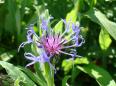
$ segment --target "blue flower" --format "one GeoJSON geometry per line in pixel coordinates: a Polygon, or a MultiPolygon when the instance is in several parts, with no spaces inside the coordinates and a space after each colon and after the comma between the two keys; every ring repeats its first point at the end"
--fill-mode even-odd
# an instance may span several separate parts
{"type": "Polygon", "coordinates": [[[26,66],[29,66],[35,63],[36,62],[41,62],[39,63],[43,62],[42,63],[46,62],[50,63],[50,59],[55,55],[64,54],[68,55],[72,57],[79,57],[79,55],[77,55],[77,53],[76,48],[79,47],[85,42],[83,37],[80,34],[80,30],[78,26],[70,21],[69,22],[65,22],[67,21],[62,19],[63,23],[64,21],[65,28],[64,32],[59,34],[60,33],[55,33],[53,29],[48,25],[50,23],[50,19],[52,19],[52,17],[51,17],[47,20],[41,17],[41,21],[42,21],[40,25],[41,25],[41,28],[43,32],[42,31],[43,35],[38,37],[38,35],[34,32],[33,28],[33,24],[32,26],[31,24],[27,32],[27,41],[22,43],[19,47],[18,51],[22,46],[23,48],[26,44],[35,43],[38,48],[43,52],[38,54],[40,56],[34,56],[33,54],[29,53],[25,53],[24,55],[27,59],[33,61],[26,66]],[[36,38],[37,37],[37,40],[35,41],[34,42],[32,37],[34,34],[36,38]],[[69,35],[69,39],[67,41],[66,37],[67,33],[69,35]],[[72,29],[72,33],[68,32],[71,30],[69,29],[72,29]],[[68,48],[69,52],[66,51],[68,48]]]}

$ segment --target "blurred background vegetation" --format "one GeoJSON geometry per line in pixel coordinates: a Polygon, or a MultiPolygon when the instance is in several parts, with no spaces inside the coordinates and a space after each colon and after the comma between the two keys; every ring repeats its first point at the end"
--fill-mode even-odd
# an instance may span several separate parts
{"type": "MultiPolygon", "coordinates": [[[[25,50],[23,49],[22,48],[20,52],[17,52],[18,47],[20,43],[26,40],[26,29],[29,24],[37,22],[39,15],[43,10],[47,9],[49,10],[49,14],[53,16],[55,20],[53,24],[52,23],[53,27],[56,22],[60,21],[61,18],[65,18],[72,17],[72,19],[76,19],[80,24],[81,28],[81,32],[85,40],[85,44],[81,47],[77,49],[79,55],[84,56],[81,58],[77,58],[75,61],[75,65],[78,65],[83,66],[83,65],[92,63],[104,69],[111,74],[111,75],[116,82],[116,29],[116,1],[114,0],[0,0],[0,60],[2,61],[6,61],[13,64],[17,66],[25,66],[27,62],[27,60],[25,59],[23,54],[25,50]]],[[[74,84],[74,86],[78,86],[76,84],[79,86],[98,86],[97,82],[92,78],[88,75],[84,73],[79,70],[74,70],[73,78],[73,82],[70,81],[70,78],[68,82],[74,84]]],[[[60,86],[60,84],[65,75],[71,75],[73,70],[72,69],[72,64],[71,62],[67,63],[68,62],[64,59],[60,59],[56,66],[58,70],[55,79],[56,86],[60,86]]],[[[12,86],[12,80],[7,75],[5,71],[1,66],[0,69],[0,86],[12,86]]],[[[35,26],[35,30],[38,34],[37,30],[37,26],[35,26]]]]}

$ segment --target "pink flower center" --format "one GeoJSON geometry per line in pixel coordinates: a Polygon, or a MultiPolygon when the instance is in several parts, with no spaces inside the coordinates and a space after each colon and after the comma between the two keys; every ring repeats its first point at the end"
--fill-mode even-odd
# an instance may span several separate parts
{"type": "Polygon", "coordinates": [[[57,35],[58,36],[51,36],[43,37],[42,39],[42,43],[47,53],[48,52],[50,54],[59,54],[59,49],[60,51],[63,46],[62,41],[63,39],[57,35]]]}

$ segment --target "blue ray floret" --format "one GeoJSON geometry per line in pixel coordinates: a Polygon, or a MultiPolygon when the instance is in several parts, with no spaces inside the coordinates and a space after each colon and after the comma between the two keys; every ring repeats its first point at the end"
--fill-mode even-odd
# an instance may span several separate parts
{"type": "Polygon", "coordinates": [[[28,66],[32,65],[37,62],[43,63],[46,62],[50,63],[50,59],[54,57],[54,55],[64,54],[68,55],[72,57],[78,57],[77,53],[75,48],[79,47],[85,42],[83,37],[80,34],[80,28],[75,24],[70,22],[72,21],[66,22],[66,20],[62,19],[63,23],[64,21],[65,29],[63,33],[55,33],[51,27],[49,26],[50,20],[51,19],[53,18],[51,17],[47,20],[41,17],[41,22],[42,36],[38,36],[33,29],[33,25],[30,25],[29,29],[27,31],[27,41],[22,43],[19,47],[19,49],[18,50],[26,45],[26,44],[35,43],[38,49],[39,49],[43,52],[42,53],[38,53],[39,56],[36,56],[30,53],[25,53],[24,55],[27,59],[33,61],[30,63],[26,65],[28,66]],[[69,35],[69,39],[66,38],[67,33],[69,35]],[[34,35],[36,38],[36,39],[34,42],[33,37],[34,35]],[[70,31],[72,28],[72,33],[70,33],[70,31]],[[68,49],[70,52],[65,51],[68,49]]]}

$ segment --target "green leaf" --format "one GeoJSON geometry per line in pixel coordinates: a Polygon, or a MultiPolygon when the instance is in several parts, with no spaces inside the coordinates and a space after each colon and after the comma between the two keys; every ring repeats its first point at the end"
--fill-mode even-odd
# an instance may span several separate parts
{"type": "Polygon", "coordinates": [[[96,5],[97,1],[98,0],[87,0],[84,2],[87,2],[90,8],[92,8],[96,5]]]}
{"type": "Polygon", "coordinates": [[[76,58],[74,62],[76,63],[74,64],[89,64],[89,59],[88,61],[87,57],[83,57],[81,58],[76,58]]]}
{"type": "Polygon", "coordinates": [[[63,28],[62,30],[63,26],[63,21],[61,19],[54,27],[54,29],[53,29],[55,33],[62,33],[62,32],[63,28]]]}
{"type": "Polygon", "coordinates": [[[66,15],[66,21],[68,22],[70,20],[74,23],[75,23],[78,16],[79,11],[83,2],[83,0],[75,0],[74,5],[75,5],[73,9],[66,15]]]}
{"type": "MultiPolygon", "coordinates": [[[[28,69],[26,68],[22,68],[21,66],[21,69],[31,80],[39,85],[44,86],[46,85],[46,82],[44,81],[43,80],[41,77],[36,74],[32,72],[28,69]]],[[[40,73],[41,75],[41,71],[37,71],[40,73]]]]}
{"type": "MultiPolygon", "coordinates": [[[[76,22],[77,16],[77,9],[72,9],[71,12],[68,13],[66,17],[66,22],[70,22],[70,21],[74,23],[76,22]]],[[[70,35],[64,37],[68,40],[69,40],[70,35]]],[[[70,30],[69,33],[72,34],[73,30],[71,28],[70,30]]],[[[69,26],[70,28],[72,27],[71,24],[69,26]]]]}
{"type": "Polygon", "coordinates": [[[80,74],[81,71],[78,69],[76,69],[78,68],[73,65],[71,77],[71,83],[72,85],[70,86],[74,86],[75,81],[76,77],[80,74]]]}
{"type": "Polygon", "coordinates": [[[10,77],[14,80],[17,80],[15,79],[20,78],[22,81],[24,85],[25,86],[36,86],[36,84],[28,77],[26,77],[28,76],[24,74],[20,69],[21,68],[16,67],[9,63],[8,62],[0,61],[0,65],[4,68],[5,68],[6,71],[10,77]]]}
{"type": "MultiPolygon", "coordinates": [[[[10,0],[10,1],[9,0],[6,0],[6,3],[7,3],[7,10],[8,10],[8,13],[5,20],[5,29],[6,29],[6,31],[7,31],[13,34],[15,34],[13,32],[15,32],[17,29],[16,29],[15,13],[16,13],[16,9],[17,9],[16,2],[15,0],[10,0]]],[[[16,35],[16,34],[15,35],[16,35]]]]}
{"type": "Polygon", "coordinates": [[[74,9],[72,10],[67,14],[66,19],[67,22],[71,20],[72,22],[76,22],[77,16],[77,9],[74,9]]]}
{"type": "Polygon", "coordinates": [[[20,10],[21,9],[17,8],[15,16],[16,20],[16,25],[18,36],[20,36],[21,28],[21,19],[20,10]]]}
{"type": "Polygon", "coordinates": [[[20,86],[19,82],[20,83],[21,82],[20,78],[17,78],[14,83],[14,86],[20,86]]]}
{"type": "Polygon", "coordinates": [[[105,15],[98,10],[94,9],[92,9],[86,13],[86,17],[87,16],[93,21],[97,23],[103,27],[105,28],[103,29],[106,29],[111,36],[116,40],[116,23],[113,22],[107,19],[105,15]]]}
{"type": "Polygon", "coordinates": [[[73,61],[74,60],[70,59],[63,60],[62,65],[62,66],[64,69],[64,70],[66,73],[72,68],[73,64],[89,64],[89,62],[87,58],[85,57],[81,57],[83,58],[77,58],[73,61]]]}
{"type": "Polygon", "coordinates": [[[105,29],[101,29],[99,37],[99,43],[102,50],[106,50],[110,45],[112,41],[108,33],[105,29]]]}
{"type": "Polygon", "coordinates": [[[83,66],[77,66],[77,68],[86,73],[97,81],[100,86],[116,86],[116,84],[114,80],[112,78],[108,72],[101,68],[93,64],[89,64],[82,67],[83,66]]]}
{"type": "Polygon", "coordinates": [[[0,60],[5,61],[7,61],[14,57],[16,55],[16,51],[14,50],[10,50],[12,51],[6,52],[5,51],[1,54],[0,55],[0,60]]]}
{"type": "Polygon", "coordinates": [[[51,67],[49,63],[45,62],[47,63],[44,63],[44,71],[47,83],[47,86],[54,86],[54,71],[52,67],[51,67]]]}
{"type": "Polygon", "coordinates": [[[36,75],[43,84],[43,86],[45,86],[47,84],[45,78],[42,73],[44,71],[41,71],[39,63],[36,63],[34,66],[35,71],[37,75],[36,75]]]}
{"type": "Polygon", "coordinates": [[[62,86],[68,86],[66,84],[68,79],[72,77],[70,76],[65,76],[62,81],[62,86]]]}
{"type": "MultiPolygon", "coordinates": [[[[78,15],[79,17],[79,11],[83,2],[83,0],[76,0],[75,2],[74,0],[74,5],[75,5],[73,9],[68,13],[67,12],[66,18],[66,22],[77,23],[76,19],[77,20],[78,17],[79,19],[78,15]]],[[[70,39],[70,36],[73,32],[72,28],[71,30],[72,26],[70,23],[69,28],[70,26],[69,35],[65,36],[65,39],[68,40],[70,39]]]]}
{"type": "Polygon", "coordinates": [[[72,59],[65,59],[67,60],[63,60],[62,65],[63,68],[66,73],[72,68],[73,64],[73,63],[72,59]]]}

